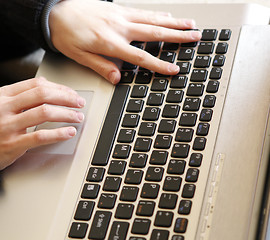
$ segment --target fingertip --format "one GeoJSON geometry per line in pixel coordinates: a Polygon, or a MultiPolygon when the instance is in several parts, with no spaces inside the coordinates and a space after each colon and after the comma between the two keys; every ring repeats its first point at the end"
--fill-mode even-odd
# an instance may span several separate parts
{"type": "Polygon", "coordinates": [[[199,31],[192,31],[191,34],[191,38],[195,41],[199,41],[201,39],[202,35],[203,34],[199,31]]]}
{"type": "Polygon", "coordinates": [[[168,69],[169,73],[172,74],[176,74],[180,71],[180,67],[177,65],[173,64],[169,64],[168,69]]]}
{"type": "Polygon", "coordinates": [[[70,138],[74,137],[77,133],[77,131],[75,127],[70,127],[67,129],[68,137],[70,138]]]}
{"type": "Polygon", "coordinates": [[[108,80],[113,84],[116,84],[120,81],[121,75],[119,71],[114,71],[110,72],[108,80]]]}

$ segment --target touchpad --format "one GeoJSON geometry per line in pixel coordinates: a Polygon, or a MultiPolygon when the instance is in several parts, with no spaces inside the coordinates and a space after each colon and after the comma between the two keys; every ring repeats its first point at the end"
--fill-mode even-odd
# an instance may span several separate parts
{"type": "Polygon", "coordinates": [[[84,125],[87,119],[87,112],[91,103],[92,97],[94,93],[91,91],[77,91],[79,95],[83,97],[86,101],[86,105],[81,109],[75,109],[84,113],[85,118],[83,122],[81,123],[75,123],[53,122],[46,122],[37,126],[35,130],[36,131],[43,129],[52,129],[70,126],[74,126],[77,130],[77,134],[72,138],[68,140],[52,144],[42,146],[29,150],[29,152],[35,153],[56,154],[61,154],[70,155],[74,153],[81,135],[83,128],[84,125]]]}

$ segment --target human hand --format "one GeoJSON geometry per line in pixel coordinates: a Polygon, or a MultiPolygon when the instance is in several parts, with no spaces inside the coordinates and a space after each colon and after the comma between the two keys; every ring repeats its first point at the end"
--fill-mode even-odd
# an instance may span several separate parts
{"type": "Polygon", "coordinates": [[[107,2],[84,0],[65,0],[58,3],[54,6],[50,14],[49,21],[52,42],[55,48],[68,57],[92,69],[114,84],[118,83],[121,76],[119,70],[115,64],[101,55],[118,58],[131,63],[162,74],[169,75],[176,75],[179,71],[179,67],[174,64],[163,61],[140,49],[130,45],[131,41],[154,41],[179,42],[187,42],[198,41],[201,37],[200,31],[179,31],[179,29],[191,29],[195,27],[194,21],[186,19],[177,19],[173,18],[168,14],[128,8],[107,2]]]}
{"type": "Polygon", "coordinates": [[[49,121],[56,122],[61,122],[78,123],[82,121],[84,117],[82,113],[70,109],[57,107],[52,105],[65,106],[75,108],[82,108],[85,104],[85,100],[78,95],[75,91],[67,87],[50,82],[42,78],[35,78],[6,86],[0,88],[0,104],[1,108],[0,115],[0,170],[1,170],[13,163],[18,158],[24,154],[29,149],[42,145],[49,144],[69,139],[76,135],[76,129],[73,127],[68,127],[46,130],[40,130],[33,132],[27,132],[27,128],[49,121]]]}

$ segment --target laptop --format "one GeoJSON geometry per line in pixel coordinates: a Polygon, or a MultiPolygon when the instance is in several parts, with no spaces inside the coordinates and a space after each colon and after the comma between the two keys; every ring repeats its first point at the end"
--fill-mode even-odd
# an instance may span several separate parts
{"type": "MultiPolygon", "coordinates": [[[[85,117],[84,123],[77,125],[78,135],[69,141],[38,148],[29,151],[13,165],[1,172],[0,211],[0,238],[8,240],[22,239],[33,240],[101,239],[114,240],[163,240],[270,239],[269,206],[269,152],[270,140],[269,117],[270,95],[270,44],[269,9],[256,5],[234,4],[126,4],[133,7],[171,12],[174,17],[194,18],[203,34],[202,40],[195,44],[141,43],[131,43],[154,54],[153,48],[159,58],[179,64],[181,72],[175,76],[165,76],[115,60],[122,69],[122,82],[115,87],[92,71],[64,57],[46,54],[37,73],[52,81],[70,86],[86,98],[87,104],[83,110],[85,117]]],[[[63,126],[67,123],[48,123],[40,125],[37,129],[63,126]]]]}

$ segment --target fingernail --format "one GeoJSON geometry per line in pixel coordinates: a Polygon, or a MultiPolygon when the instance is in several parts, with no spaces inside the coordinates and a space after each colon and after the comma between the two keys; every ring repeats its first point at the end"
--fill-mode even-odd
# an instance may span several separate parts
{"type": "Polygon", "coordinates": [[[203,34],[199,31],[194,31],[192,32],[191,33],[191,37],[193,40],[197,40],[201,39],[202,35],[203,34]]]}
{"type": "Polygon", "coordinates": [[[109,81],[114,84],[117,84],[119,81],[120,80],[118,76],[118,73],[114,71],[112,71],[109,75],[109,81]]]}
{"type": "Polygon", "coordinates": [[[172,64],[170,64],[168,68],[169,72],[174,73],[178,73],[180,69],[178,65],[172,64]]]}
{"type": "Polygon", "coordinates": [[[68,130],[68,135],[71,137],[75,136],[77,132],[76,128],[72,127],[68,128],[67,132],[68,130]]]}
{"type": "Polygon", "coordinates": [[[82,122],[84,119],[84,114],[81,112],[77,112],[77,117],[80,122],[82,122]]]}
{"type": "Polygon", "coordinates": [[[86,102],[84,98],[80,97],[77,98],[77,103],[79,107],[81,107],[85,106],[86,102]]]}

